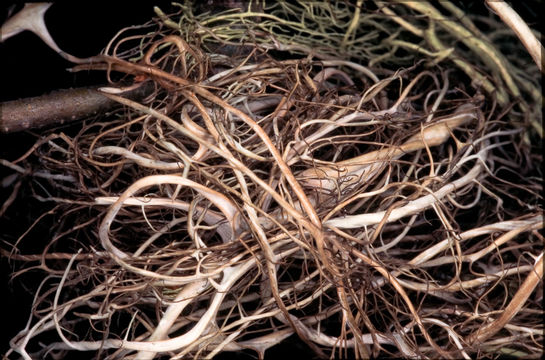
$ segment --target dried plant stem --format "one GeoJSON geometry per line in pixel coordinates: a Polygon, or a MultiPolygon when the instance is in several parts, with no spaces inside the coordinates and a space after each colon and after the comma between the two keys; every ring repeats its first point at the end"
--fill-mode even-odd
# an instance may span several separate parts
{"type": "Polygon", "coordinates": [[[486,0],[487,5],[491,7],[497,14],[517,35],[526,48],[541,72],[544,72],[544,60],[542,56],[544,49],[540,42],[536,37],[528,26],[516,12],[504,1],[494,1],[486,0]]]}
{"type": "Polygon", "coordinates": [[[383,221],[395,221],[401,218],[420,212],[425,209],[431,207],[435,202],[439,201],[448,194],[468,184],[476,179],[482,171],[482,166],[478,163],[465,175],[459,179],[453,181],[443,187],[439,190],[415,200],[410,201],[407,205],[399,208],[387,211],[383,211],[376,213],[370,213],[334,218],[330,219],[323,225],[343,229],[357,228],[365,226],[377,224],[383,221]]]}
{"type": "Polygon", "coordinates": [[[467,342],[470,344],[477,344],[481,343],[499,331],[520,311],[524,304],[539,282],[543,281],[543,253],[541,253],[536,260],[533,271],[530,271],[523,283],[518,289],[511,301],[498,318],[490,323],[485,325],[467,337],[467,342]]]}
{"type": "Polygon", "coordinates": [[[234,204],[226,197],[222,194],[208,188],[202,185],[181,177],[172,175],[157,175],[144,178],[137,181],[124,192],[109,209],[101,224],[99,232],[99,236],[104,247],[118,258],[123,259],[130,257],[113,245],[108,236],[109,229],[116,215],[119,211],[126,200],[138,191],[144,188],[159,184],[171,183],[190,187],[204,196],[217,206],[228,221],[232,228],[233,233],[236,233],[238,228],[238,210],[234,204]]]}
{"type": "MultiPolygon", "coordinates": [[[[190,283],[184,286],[182,290],[178,294],[171,305],[170,304],[154,331],[149,338],[149,341],[156,341],[165,339],[169,333],[171,328],[179,317],[181,313],[187,305],[191,303],[192,299],[204,291],[210,286],[207,280],[201,280],[190,283]]],[[[154,359],[156,352],[148,352],[142,351],[136,354],[136,358],[143,360],[154,359]]]]}

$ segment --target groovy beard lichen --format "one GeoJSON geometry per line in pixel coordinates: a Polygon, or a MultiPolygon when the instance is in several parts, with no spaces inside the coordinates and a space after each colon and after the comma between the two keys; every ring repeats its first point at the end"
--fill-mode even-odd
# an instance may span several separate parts
{"type": "MultiPolygon", "coordinates": [[[[299,27],[289,21],[289,5],[282,3],[259,14],[231,11],[209,17],[193,17],[186,6],[178,24],[159,12],[163,24],[174,29],[174,33],[161,29],[138,37],[118,37],[94,63],[77,66],[74,70],[102,69],[123,74],[135,87],[153,84],[155,92],[139,102],[123,97],[125,89],[114,83],[101,92],[126,107],[105,119],[84,125],[75,136],[54,133],[11,165],[31,167],[36,158],[49,174],[47,187],[57,189],[54,197],[34,188],[41,199],[58,202],[57,215],[68,211],[82,215],[79,225],[63,229],[42,255],[13,255],[14,260],[41,261],[42,268],[56,280],[46,277],[36,299],[32,322],[12,342],[12,350],[27,355],[27,344],[37,342],[45,331],[57,332],[60,341],[47,344],[36,356],[52,351],[91,350],[111,358],[210,357],[224,351],[254,350],[262,358],[266,350],[295,334],[322,356],[375,357],[387,354],[402,357],[476,357],[488,352],[540,350],[529,340],[543,335],[534,314],[541,312],[538,291],[543,249],[538,173],[533,169],[513,180],[513,173],[523,163],[524,137],[530,127],[516,127],[517,112],[509,113],[509,122],[491,94],[471,87],[457,70],[445,70],[433,61],[390,69],[385,58],[366,67],[357,62],[359,52],[349,55],[353,29],[351,18],[339,16],[346,32],[326,38],[343,44],[315,49],[303,43],[289,43],[275,32],[262,30],[272,18],[277,26],[299,27]],[[57,243],[70,238],[76,247],[73,254],[55,252],[57,243]],[[503,338],[515,338],[522,343],[506,346],[503,338]],[[245,18],[246,28],[229,22],[245,18]],[[188,29],[178,26],[190,16],[188,29]]],[[[321,11],[344,11],[320,5],[321,11]]],[[[431,54],[436,63],[445,54],[431,54]]]]}

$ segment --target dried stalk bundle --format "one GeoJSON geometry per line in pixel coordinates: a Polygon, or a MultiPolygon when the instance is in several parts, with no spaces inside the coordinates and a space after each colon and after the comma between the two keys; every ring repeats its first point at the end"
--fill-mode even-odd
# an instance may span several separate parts
{"type": "MultiPolygon", "coordinates": [[[[528,141],[539,127],[535,115],[516,111],[535,105],[533,82],[516,95],[523,74],[505,72],[490,85],[476,88],[455,69],[447,71],[438,65],[458,50],[407,43],[402,36],[407,29],[432,45],[443,35],[430,18],[427,30],[416,30],[424,21],[411,12],[425,12],[418,1],[395,8],[378,4],[374,11],[355,9],[343,3],[276,3],[270,8],[263,4],[240,11],[194,15],[189,5],[180,5],[179,23],[157,10],[162,28],[143,36],[118,36],[95,63],[78,65],[75,69],[104,69],[134,77],[134,87],[154,85],[155,93],[139,102],[123,97],[127,90],[113,85],[100,91],[126,108],[106,119],[88,124],[73,136],[52,132],[19,159],[1,163],[22,174],[39,165],[30,184],[36,198],[57,203],[53,213],[66,219],[53,231],[57,234],[40,255],[10,255],[47,273],[36,295],[30,322],[9,344],[25,358],[60,356],[69,351],[92,351],[99,358],[209,358],[226,351],[253,350],[263,359],[266,350],[295,334],[321,357],[479,358],[499,353],[528,357],[541,354],[543,257],[541,175],[531,163],[538,158],[528,141]],[[399,47],[425,54],[430,60],[407,66],[416,55],[396,56],[399,47]],[[53,334],[59,339],[36,348],[42,337],[53,334]],[[63,240],[69,242],[73,252],[61,252],[63,240]],[[512,107],[510,95],[523,96],[512,107]]],[[[501,71],[515,66],[493,48],[501,71]]],[[[456,57],[454,63],[464,71],[469,61],[456,57]]],[[[473,30],[466,19],[460,26],[473,30]]]]}

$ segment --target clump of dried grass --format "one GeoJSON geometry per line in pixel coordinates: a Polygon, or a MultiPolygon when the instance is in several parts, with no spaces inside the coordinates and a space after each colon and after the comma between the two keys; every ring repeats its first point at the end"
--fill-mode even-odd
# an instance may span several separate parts
{"type": "MultiPolygon", "coordinates": [[[[491,43],[465,44],[468,52],[484,44],[494,50],[476,64],[440,43],[459,34],[438,29],[433,10],[414,3],[396,7],[379,5],[351,17],[352,6],[341,3],[281,3],[195,16],[188,5],[180,5],[181,14],[169,17],[158,10],[161,27],[144,35],[118,36],[96,63],[79,65],[74,70],[100,69],[123,74],[134,81],[131,88],[152,83],[156,91],[141,103],[124,98],[121,84],[101,89],[105,95],[125,106],[105,119],[86,124],[73,137],[53,131],[21,158],[5,164],[14,169],[30,167],[37,158],[48,191],[35,188],[36,198],[58,202],[54,214],[75,217],[75,224],[58,226],[57,235],[40,255],[11,255],[43,270],[47,275],[37,291],[31,320],[11,343],[12,349],[29,358],[29,345],[48,333],[56,333],[58,341],[46,344],[31,356],[93,350],[99,357],[149,359],[160,356],[210,358],[221,352],[251,349],[262,358],[267,350],[295,333],[320,356],[368,358],[380,356],[470,358],[502,353],[526,356],[542,353],[541,291],[543,241],[540,173],[533,167],[530,147],[540,123],[527,112],[535,102],[533,84],[519,91],[521,74],[505,71],[490,80],[477,65],[490,64],[492,71],[511,69],[511,64],[491,43]],[[56,251],[59,242],[72,239],[74,253],[56,251]],[[445,70],[449,60],[479,83],[470,83],[456,68],[445,70]],[[413,50],[427,60],[415,63],[413,50]],[[407,32],[423,40],[409,43],[407,32]],[[429,19],[414,16],[427,11],[429,19]],[[523,96],[511,105],[512,96],[523,96]]],[[[468,19],[457,25],[473,32],[468,19]]]]}

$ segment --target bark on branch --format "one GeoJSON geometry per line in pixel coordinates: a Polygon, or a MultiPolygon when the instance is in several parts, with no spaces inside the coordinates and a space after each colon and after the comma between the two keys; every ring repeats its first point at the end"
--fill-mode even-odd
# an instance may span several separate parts
{"type": "MultiPolygon", "coordinates": [[[[57,90],[45,95],[11,101],[4,102],[0,104],[0,133],[11,133],[31,129],[36,129],[48,126],[59,125],[83,119],[110,110],[120,104],[109,99],[96,90],[99,86],[89,87],[71,89],[57,90]]],[[[123,96],[136,100],[142,98],[150,92],[150,86],[143,85],[137,89],[123,94],[123,96]]]]}

